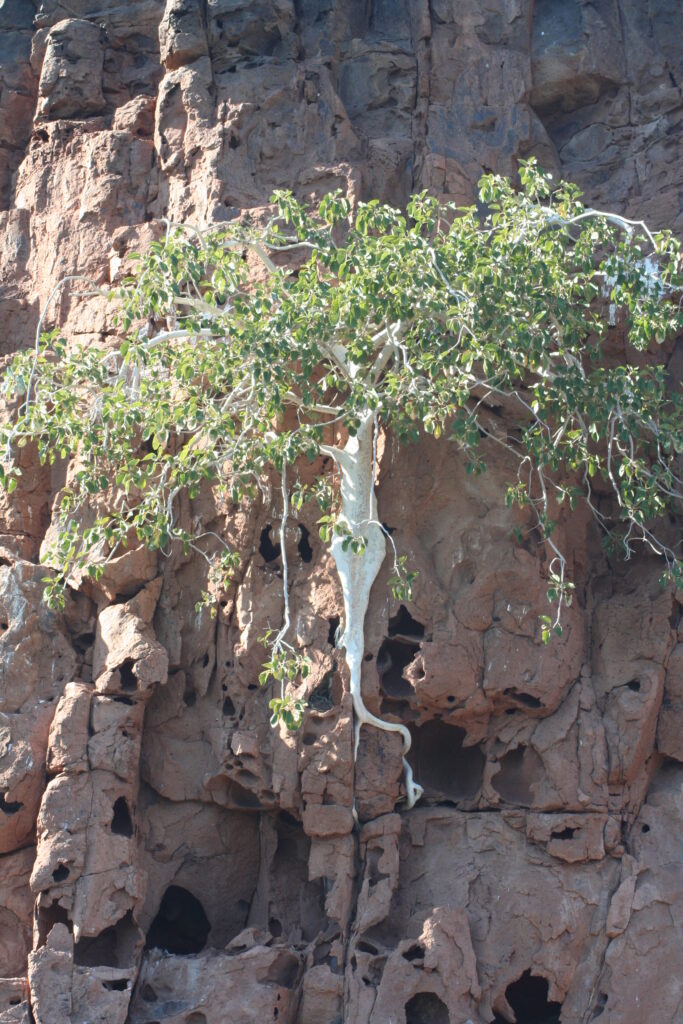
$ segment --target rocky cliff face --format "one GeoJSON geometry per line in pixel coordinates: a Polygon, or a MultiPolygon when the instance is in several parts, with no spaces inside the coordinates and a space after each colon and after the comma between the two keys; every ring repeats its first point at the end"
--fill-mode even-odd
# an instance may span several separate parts
{"type": "MultiPolygon", "coordinates": [[[[411,812],[401,812],[401,753],[398,738],[363,728],[354,782],[351,711],[342,660],[334,645],[342,601],[331,558],[318,542],[313,518],[294,525],[287,540],[296,636],[314,662],[306,721],[297,736],[272,731],[257,677],[263,653],[255,639],[283,613],[276,495],[229,516],[208,493],[181,512],[228,534],[248,558],[216,621],[194,611],[206,570],[196,560],[132,551],[112,561],[100,587],[74,585],[63,616],[45,610],[38,558],[61,477],[40,469],[27,450],[21,486],[0,513],[0,1022],[135,1024],[462,1024],[519,1023],[674,1024],[683,1020],[683,793],[683,635],[678,604],[656,584],[660,567],[646,557],[627,565],[607,561],[591,524],[579,515],[560,525],[578,595],[561,641],[541,647],[536,622],[545,602],[541,548],[514,546],[502,495],[508,467],[493,451],[484,478],[468,478],[453,446],[429,439],[399,454],[387,437],[380,465],[379,513],[419,574],[413,604],[398,607],[380,577],[368,612],[364,688],[370,708],[411,726],[414,766],[426,796],[411,812]],[[354,784],[360,825],[352,818],[354,784]]],[[[30,341],[57,281],[75,273],[114,283],[127,253],[159,234],[162,217],[212,224],[264,206],[274,186],[313,196],[340,186],[354,199],[375,196],[399,204],[422,187],[466,203],[483,168],[508,173],[528,154],[583,186],[592,204],[683,229],[683,15],[677,0],[67,0],[0,0],[0,345],[5,356],[30,341]]],[[[62,323],[69,337],[102,345],[112,333],[110,313],[100,299],[76,299],[77,283],[54,294],[47,323],[62,323]]]]}

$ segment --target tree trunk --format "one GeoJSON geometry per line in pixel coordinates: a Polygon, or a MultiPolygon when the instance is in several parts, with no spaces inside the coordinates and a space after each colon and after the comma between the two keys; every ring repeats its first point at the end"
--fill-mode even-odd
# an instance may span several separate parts
{"type": "Polygon", "coordinates": [[[363,417],[356,437],[350,437],[344,448],[332,451],[341,471],[341,514],[338,521],[348,527],[354,537],[365,539],[365,550],[357,555],[348,544],[344,551],[344,536],[335,534],[331,547],[342,587],[345,619],[345,627],[342,641],[350,676],[350,687],[355,715],[354,758],[357,753],[360,729],[365,723],[381,729],[402,734],[407,807],[412,807],[422,794],[422,788],[413,781],[412,770],[405,757],[411,746],[411,735],[403,724],[385,722],[368,711],[364,704],[361,691],[361,671],[364,652],[364,625],[371,589],[384,560],[386,549],[385,537],[376,515],[374,440],[375,434],[374,414],[369,411],[363,417]]]}

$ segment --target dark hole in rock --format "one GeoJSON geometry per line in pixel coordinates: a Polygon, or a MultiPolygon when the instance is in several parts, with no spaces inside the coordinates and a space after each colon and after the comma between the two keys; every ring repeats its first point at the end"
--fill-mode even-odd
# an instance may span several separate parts
{"type": "Polygon", "coordinates": [[[374,656],[373,657],[372,653],[368,653],[364,655],[364,659],[362,659],[366,662],[370,662],[372,661],[374,656]]]}
{"type": "Polygon", "coordinates": [[[207,1019],[204,1013],[197,1011],[190,1014],[185,1020],[184,1024],[207,1024],[207,1019]]]}
{"type": "Polygon", "coordinates": [[[202,667],[205,668],[209,665],[210,657],[208,651],[204,656],[202,660],[202,667]]]}
{"type": "Polygon", "coordinates": [[[271,965],[265,977],[260,979],[258,983],[275,984],[281,987],[290,989],[294,987],[299,974],[300,964],[298,958],[291,953],[283,951],[271,965]]]}
{"type": "Polygon", "coordinates": [[[0,620],[0,630],[3,631],[7,630],[9,625],[8,621],[4,619],[0,620]]]}
{"type": "Polygon", "coordinates": [[[252,810],[260,807],[260,802],[258,796],[233,779],[229,779],[226,788],[226,801],[228,806],[232,806],[244,810],[252,810]]]}
{"type": "Polygon", "coordinates": [[[272,544],[271,535],[271,524],[269,524],[261,531],[259,546],[259,552],[266,563],[275,561],[281,555],[281,548],[279,543],[272,544]]]}
{"type": "Polygon", "coordinates": [[[492,780],[493,787],[506,802],[528,807],[532,805],[534,797],[532,786],[540,778],[543,768],[541,759],[533,749],[522,745],[516,748],[503,756],[499,763],[499,770],[492,780]]]}
{"type": "Polygon", "coordinates": [[[106,990],[113,991],[125,991],[128,986],[128,981],[125,979],[116,979],[114,980],[103,981],[103,985],[106,990]]]}
{"type": "Polygon", "coordinates": [[[405,1004],[405,1016],[406,1024],[450,1024],[450,1018],[447,1006],[434,992],[423,992],[415,995],[405,1004]]]}
{"type": "Polygon", "coordinates": [[[223,715],[229,716],[233,716],[237,713],[233,702],[228,696],[223,700],[222,711],[223,715]]]}
{"type": "MultiPolygon", "coordinates": [[[[561,1003],[548,1001],[548,982],[545,978],[533,975],[527,969],[519,979],[508,986],[505,994],[508,1002],[515,1015],[517,1024],[560,1024],[561,1003]]],[[[493,1024],[506,1024],[505,1019],[499,1015],[495,1015],[493,1024]]]]}
{"type": "Polygon", "coordinates": [[[596,1003],[592,1011],[591,1017],[591,1021],[596,1019],[603,1014],[608,1002],[608,997],[606,993],[600,993],[597,998],[596,1003]]]}
{"type": "Polygon", "coordinates": [[[196,703],[196,693],[191,690],[186,690],[183,696],[183,700],[184,704],[188,707],[193,707],[196,703]]]}
{"type": "Polygon", "coordinates": [[[89,633],[83,634],[74,639],[73,643],[74,649],[82,656],[94,644],[95,638],[95,633],[89,633]]]}
{"type": "Polygon", "coordinates": [[[646,824],[644,824],[641,829],[641,833],[644,834],[648,833],[650,830],[650,826],[646,824]]]}
{"type": "Polygon", "coordinates": [[[16,801],[7,801],[5,793],[0,792],[0,811],[6,814],[13,814],[18,812],[23,807],[23,803],[16,801]]]}
{"type": "Polygon", "coordinates": [[[189,891],[179,886],[171,885],[166,890],[162,898],[159,910],[150,927],[146,942],[146,948],[158,948],[177,955],[186,955],[198,953],[205,948],[211,926],[200,901],[189,891]]]}
{"type": "Polygon", "coordinates": [[[16,1006],[20,1005],[22,1000],[18,997],[14,997],[16,998],[10,998],[9,1001],[9,1006],[16,1006]]]}
{"type": "Polygon", "coordinates": [[[72,932],[72,923],[68,916],[67,911],[56,902],[47,907],[38,907],[37,916],[38,947],[44,945],[53,927],[58,924],[64,924],[67,928],[69,932],[72,932]]]}
{"type": "Polygon", "coordinates": [[[469,800],[476,796],[481,787],[485,762],[485,757],[479,746],[464,747],[465,730],[438,720],[432,720],[419,727],[410,727],[413,740],[408,759],[414,770],[416,778],[425,789],[425,797],[433,799],[469,800]]]}
{"type": "Polygon", "coordinates": [[[309,746],[313,745],[316,741],[318,737],[315,734],[309,733],[303,735],[302,741],[305,746],[309,746]]]}
{"type": "Polygon", "coordinates": [[[401,605],[398,612],[389,619],[388,630],[388,636],[393,637],[399,635],[414,638],[423,639],[425,635],[425,626],[413,618],[404,605],[401,605]]]}
{"type": "Polygon", "coordinates": [[[321,713],[330,710],[335,704],[333,691],[334,671],[328,671],[321,681],[311,694],[308,700],[310,708],[321,713]]]}
{"type": "Polygon", "coordinates": [[[129,837],[133,836],[133,825],[129,808],[127,803],[124,797],[120,797],[114,802],[113,815],[111,826],[111,830],[113,834],[129,837]]]}
{"type": "Polygon", "coordinates": [[[258,688],[256,684],[248,684],[247,689],[251,691],[254,691],[258,688]]]}
{"type": "Polygon", "coordinates": [[[300,538],[297,546],[299,554],[303,562],[310,563],[313,556],[313,550],[309,542],[310,532],[303,524],[299,524],[300,538]]]}
{"type": "Polygon", "coordinates": [[[405,960],[412,962],[424,959],[425,952],[424,948],[418,945],[413,945],[408,950],[404,951],[402,955],[405,960]]]}
{"type": "Polygon", "coordinates": [[[75,965],[94,967],[104,966],[122,968],[131,967],[134,961],[139,932],[132,919],[132,912],[128,911],[124,917],[95,937],[85,937],[76,943],[74,949],[74,961],[75,965]]]}
{"type": "Polygon", "coordinates": [[[134,672],[134,663],[133,659],[126,659],[119,667],[121,689],[125,691],[133,691],[137,690],[137,678],[134,672]]]}
{"type": "Polygon", "coordinates": [[[116,702],[128,706],[132,706],[134,702],[129,698],[122,696],[115,696],[110,699],[116,702]]]}
{"type": "Polygon", "coordinates": [[[387,698],[406,698],[414,695],[414,686],[403,676],[403,672],[412,661],[419,651],[419,644],[403,639],[397,638],[384,640],[378,653],[376,663],[380,679],[380,685],[387,698]]]}
{"type": "Polygon", "coordinates": [[[391,527],[386,523],[382,521],[381,526],[385,533],[391,536],[395,531],[396,527],[391,527]]]}
{"type": "Polygon", "coordinates": [[[145,984],[141,992],[142,998],[145,1002],[155,1002],[158,1000],[158,996],[150,984],[145,984]]]}
{"type": "Polygon", "coordinates": [[[363,983],[376,989],[380,985],[386,964],[386,956],[379,956],[374,958],[369,964],[367,973],[362,976],[363,983]]]}
{"type": "Polygon", "coordinates": [[[53,872],[53,879],[57,884],[67,879],[69,875],[69,868],[64,865],[65,864],[60,863],[57,868],[53,872]]]}
{"type": "Polygon", "coordinates": [[[357,951],[367,953],[374,956],[378,954],[379,951],[377,947],[366,941],[362,940],[357,943],[357,951]]]}
{"type": "Polygon", "coordinates": [[[230,149],[234,149],[238,148],[239,144],[239,140],[233,135],[231,135],[228,144],[230,149]]]}
{"type": "Polygon", "coordinates": [[[641,684],[639,680],[632,680],[627,683],[627,688],[633,692],[640,692],[641,684]]]}
{"type": "Polygon", "coordinates": [[[565,827],[564,829],[557,831],[553,831],[551,834],[551,839],[566,840],[572,839],[578,830],[577,828],[565,827]]]}
{"type": "Polygon", "coordinates": [[[337,633],[340,623],[340,616],[333,616],[328,619],[329,626],[327,642],[332,646],[336,646],[337,638],[337,633]]]}
{"type": "Polygon", "coordinates": [[[273,937],[278,938],[282,933],[282,925],[280,921],[275,918],[270,918],[269,920],[268,929],[273,937]]]}
{"type": "Polygon", "coordinates": [[[503,691],[504,695],[509,697],[517,703],[524,705],[526,707],[533,709],[541,708],[543,706],[540,699],[532,695],[519,691],[512,687],[508,687],[503,691]]]}

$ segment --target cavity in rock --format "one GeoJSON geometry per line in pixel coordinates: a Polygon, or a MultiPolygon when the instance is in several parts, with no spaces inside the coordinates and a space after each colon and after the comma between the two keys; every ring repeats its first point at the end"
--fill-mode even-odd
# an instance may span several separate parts
{"type": "Polygon", "coordinates": [[[533,789],[533,784],[540,779],[543,767],[541,759],[533,749],[522,745],[504,755],[499,763],[499,770],[492,780],[493,787],[506,802],[526,807],[532,806],[534,798],[533,789]]]}
{"type": "Polygon", "coordinates": [[[179,886],[171,885],[165,892],[158,912],[149,929],[145,948],[159,948],[178,955],[187,955],[197,953],[204,949],[211,926],[200,901],[192,893],[179,886]]]}
{"type": "Polygon", "coordinates": [[[279,558],[281,553],[281,547],[279,543],[273,544],[271,537],[272,524],[268,524],[261,532],[259,546],[259,552],[266,563],[272,562],[279,558]]]}
{"type": "MultiPolygon", "coordinates": [[[[518,1024],[560,1024],[561,1003],[548,1001],[548,982],[545,978],[533,975],[530,970],[526,970],[518,980],[510,984],[506,990],[506,998],[515,1015],[518,1024]]],[[[493,1024],[508,1024],[503,1017],[496,1015],[493,1024]]]]}
{"type": "Polygon", "coordinates": [[[310,532],[303,524],[299,524],[300,538],[297,546],[299,554],[303,562],[310,563],[313,556],[313,550],[309,541],[310,532]]]}
{"type": "Polygon", "coordinates": [[[111,830],[113,834],[129,837],[133,836],[133,825],[128,805],[124,797],[120,797],[114,802],[113,815],[111,826],[111,830]]]}
{"type": "Polygon", "coordinates": [[[485,762],[484,755],[479,746],[463,747],[466,731],[437,719],[418,727],[410,727],[413,740],[412,749],[408,758],[423,786],[427,797],[436,800],[462,801],[475,798],[481,787],[485,762]]]}
{"type": "Polygon", "coordinates": [[[423,992],[415,995],[405,1004],[405,1016],[406,1024],[450,1024],[450,1018],[447,1006],[434,992],[423,992]]]}

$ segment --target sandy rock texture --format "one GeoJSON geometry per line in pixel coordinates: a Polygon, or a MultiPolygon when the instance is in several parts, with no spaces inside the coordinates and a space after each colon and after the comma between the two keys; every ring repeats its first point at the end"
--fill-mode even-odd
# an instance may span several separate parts
{"type": "MultiPolygon", "coordinates": [[[[312,662],[306,720],[297,736],[272,731],[258,677],[264,651],[256,639],[283,614],[277,490],[248,508],[225,509],[207,491],[180,513],[228,536],[243,554],[241,569],[215,620],[194,608],[206,578],[200,560],[132,551],[112,561],[99,586],[75,580],[63,615],[43,605],[39,548],[51,539],[50,508],[66,470],[45,471],[26,448],[20,488],[0,501],[0,1024],[493,1024],[679,1024],[683,1019],[683,629],[676,597],[658,586],[659,565],[644,556],[626,565],[606,559],[593,525],[578,513],[558,526],[578,592],[561,640],[542,647],[536,618],[545,605],[544,555],[533,539],[517,547],[502,499],[509,466],[491,449],[485,476],[469,478],[454,447],[429,438],[400,452],[389,436],[380,444],[379,513],[419,576],[411,605],[391,602],[387,565],[373,592],[366,624],[364,699],[374,712],[409,725],[415,739],[410,758],[426,796],[410,813],[402,810],[401,753],[398,738],[364,727],[354,772],[351,704],[337,635],[341,613],[340,587],[307,505],[287,534],[293,629],[312,662]]],[[[511,173],[526,154],[583,186],[591,203],[683,231],[683,10],[673,0],[0,0],[0,360],[32,342],[41,308],[72,342],[113,343],[111,312],[100,298],[79,299],[55,285],[67,275],[86,275],[105,287],[123,273],[126,254],[159,236],[166,218],[216,224],[265,206],[275,186],[313,197],[340,186],[353,201],[374,196],[398,204],[420,188],[469,204],[483,169],[511,173]]],[[[671,350],[672,374],[683,366],[681,348],[671,350]]]]}

